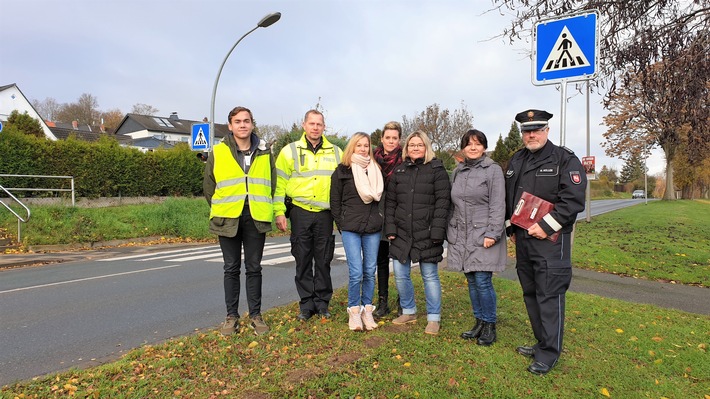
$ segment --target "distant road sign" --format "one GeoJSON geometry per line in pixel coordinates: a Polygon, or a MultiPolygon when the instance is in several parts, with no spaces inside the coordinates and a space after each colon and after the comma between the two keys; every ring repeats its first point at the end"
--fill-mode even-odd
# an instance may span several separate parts
{"type": "Polygon", "coordinates": [[[211,148],[210,137],[210,130],[209,123],[197,123],[192,125],[192,131],[190,144],[193,151],[207,151],[211,148]]]}
{"type": "Polygon", "coordinates": [[[3,129],[3,125],[1,121],[0,122],[0,131],[1,133],[3,129]]]}
{"type": "Polygon", "coordinates": [[[580,14],[537,22],[533,30],[533,84],[538,85],[556,84],[564,80],[573,81],[593,79],[598,71],[598,15],[595,10],[580,14]]]}

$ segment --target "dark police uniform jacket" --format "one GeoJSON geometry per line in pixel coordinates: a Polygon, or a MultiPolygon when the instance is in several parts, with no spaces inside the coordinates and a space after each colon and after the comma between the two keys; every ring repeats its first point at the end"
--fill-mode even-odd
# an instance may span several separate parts
{"type": "MultiPolygon", "coordinates": [[[[523,192],[525,191],[555,204],[554,210],[543,218],[538,224],[549,236],[558,231],[564,233],[571,232],[578,213],[583,211],[585,207],[585,191],[587,183],[586,176],[580,161],[570,149],[557,146],[548,140],[542,148],[534,153],[525,148],[516,152],[511,159],[505,175],[506,183],[506,226],[508,226],[511,215],[523,192]]],[[[508,235],[512,235],[516,226],[511,229],[507,229],[508,235]]]]}

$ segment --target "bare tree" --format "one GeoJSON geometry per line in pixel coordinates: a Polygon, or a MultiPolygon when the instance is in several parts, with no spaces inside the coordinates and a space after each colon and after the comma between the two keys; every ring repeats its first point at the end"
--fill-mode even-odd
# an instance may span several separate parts
{"type": "Polygon", "coordinates": [[[289,132],[288,130],[278,125],[257,125],[255,129],[257,135],[268,143],[272,143],[279,137],[289,132]]]}
{"type": "Polygon", "coordinates": [[[159,111],[158,109],[150,105],[141,103],[135,103],[132,108],[131,113],[136,114],[149,116],[156,115],[159,111]]]}
{"type": "Polygon", "coordinates": [[[431,105],[427,106],[425,110],[420,112],[413,117],[403,116],[403,131],[406,136],[416,130],[421,130],[427,134],[431,140],[434,150],[438,152],[457,151],[461,137],[466,131],[472,127],[473,116],[467,109],[463,100],[460,108],[452,112],[447,109],[441,109],[439,104],[435,103],[431,105]]]}
{"type": "Polygon", "coordinates": [[[83,93],[75,103],[63,104],[56,117],[58,122],[70,123],[76,121],[82,124],[93,125],[97,125],[100,118],[100,113],[98,110],[98,99],[89,93],[83,93]]]}
{"type": "Polygon", "coordinates": [[[651,65],[662,60],[668,61],[671,52],[688,48],[698,36],[706,36],[710,26],[710,7],[707,0],[637,0],[633,1],[599,0],[492,0],[495,9],[502,10],[506,9],[514,12],[515,18],[508,29],[504,30],[503,36],[508,38],[511,42],[525,38],[529,35],[532,24],[540,20],[586,10],[598,10],[600,14],[600,57],[602,74],[611,80],[610,92],[614,92],[617,83],[627,81],[633,76],[642,72],[651,65]]]}
{"type": "Polygon", "coordinates": [[[36,99],[32,100],[32,104],[35,109],[44,120],[54,121],[61,108],[61,105],[54,98],[48,97],[41,101],[37,100],[36,99]]]}

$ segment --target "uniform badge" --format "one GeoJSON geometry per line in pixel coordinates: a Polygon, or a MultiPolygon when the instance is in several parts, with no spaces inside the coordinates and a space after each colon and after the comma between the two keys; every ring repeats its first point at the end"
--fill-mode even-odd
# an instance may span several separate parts
{"type": "Polygon", "coordinates": [[[580,171],[571,171],[569,172],[572,183],[579,185],[581,182],[581,176],[579,172],[580,171]]]}
{"type": "Polygon", "coordinates": [[[513,176],[514,174],[514,170],[510,169],[506,171],[506,178],[509,178],[513,176]]]}
{"type": "Polygon", "coordinates": [[[529,121],[533,121],[534,113],[533,111],[529,111],[527,114],[528,119],[529,121]]]}

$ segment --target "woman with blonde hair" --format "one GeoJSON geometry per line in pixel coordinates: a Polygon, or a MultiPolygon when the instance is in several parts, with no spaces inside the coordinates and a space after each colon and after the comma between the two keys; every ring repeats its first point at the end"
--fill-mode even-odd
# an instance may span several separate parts
{"type": "Polygon", "coordinates": [[[441,312],[441,287],[438,272],[438,264],[443,258],[443,246],[450,203],[450,188],[449,178],[442,162],[436,158],[429,139],[424,132],[417,131],[408,135],[403,148],[403,162],[393,172],[386,190],[386,198],[384,234],[390,241],[390,255],[393,259],[395,279],[402,309],[402,315],[393,320],[393,324],[406,324],[416,322],[417,311],[414,296],[414,289],[411,277],[411,263],[419,262],[425,293],[428,322],[424,333],[435,335],[439,333],[441,312]]]}
{"type": "Polygon", "coordinates": [[[349,329],[355,331],[374,330],[377,326],[372,314],[375,309],[373,302],[378,251],[383,219],[378,206],[384,187],[382,174],[373,157],[369,134],[359,132],[354,134],[345,148],[342,160],[331,177],[330,198],[330,208],[337,226],[341,233],[349,270],[348,299],[349,329]]]}

